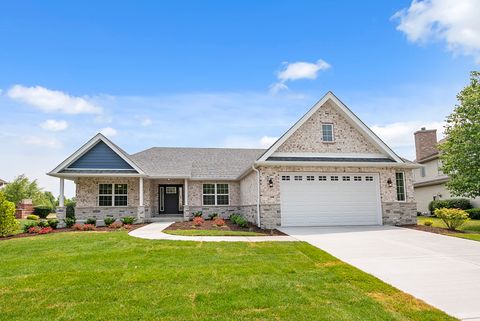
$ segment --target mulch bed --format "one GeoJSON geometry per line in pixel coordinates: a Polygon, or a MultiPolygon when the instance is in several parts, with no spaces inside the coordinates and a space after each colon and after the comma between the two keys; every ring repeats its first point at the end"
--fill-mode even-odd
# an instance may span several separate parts
{"type": "Polygon", "coordinates": [[[244,228],[240,227],[227,219],[225,222],[225,226],[221,227],[214,226],[212,220],[207,220],[200,226],[194,226],[192,221],[178,222],[174,223],[164,230],[210,230],[229,231],[233,231],[254,232],[263,234],[268,235],[287,235],[282,232],[278,230],[274,229],[269,230],[260,228],[250,223],[248,227],[244,228]]]}
{"type": "MultiPolygon", "coordinates": [[[[106,227],[96,227],[95,230],[91,231],[84,231],[76,230],[72,228],[60,228],[52,230],[53,231],[47,234],[71,232],[112,232],[120,230],[122,230],[122,228],[118,229],[113,229],[106,227]]],[[[41,234],[35,233],[37,234],[29,233],[21,233],[17,234],[5,237],[0,237],[0,241],[5,240],[7,240],[17,238],[32,237],[40,235],[48,235],[46,234],[41,234]]],[[[131,225],[131,227],[127,230],[131,231],[144,226],[148,224],[133,224],[135,225],[131,225]]]]}
{"type": "Polygon", "coordinates": [[[404,226],[404,227],[416,230],[445,235],[450,234],[463,234],[466,232],[460,231],[455,231],[444,228],[430,226],[420,225],[407,225],[409,226],[404,226]]]}

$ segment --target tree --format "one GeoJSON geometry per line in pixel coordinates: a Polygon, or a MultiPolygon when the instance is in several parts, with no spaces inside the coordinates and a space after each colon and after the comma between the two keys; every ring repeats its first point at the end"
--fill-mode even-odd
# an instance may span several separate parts
{"type": "Polygon", "coordinates": [[[42,205],[48,206],[54,209],[55,205],[55,197],[49,192],[43,192],[39,186],[36,180],[30,181],[26,176],[22,174],[15,178],[14,181],[7,185],[3,190],[7,199],[17,205],[21,200],[26,199],[32,199],[32,201],[35,206],[42,205]]]}
{"type": "Polygon", "coordinates": [[[4,193],[0,190],[0,237],[8,236],[14,233],[17,229],[19,224],[15,217],[15,204],[7,200],[4,193]]]}
{"type": "Polygon", "coordinates": [[[480,72],[472,71],[470,79],[470,84],[463,89],[457,96],[459,103],[455,108],[452,114],[446,118],[445,134],[447,138],[443,143],[439,145],[440,157],[442,163],[441,170],[450,177],[446,185],[447,187],[454,196],[461,196],[473,198],[480,196],[480,72]]]}

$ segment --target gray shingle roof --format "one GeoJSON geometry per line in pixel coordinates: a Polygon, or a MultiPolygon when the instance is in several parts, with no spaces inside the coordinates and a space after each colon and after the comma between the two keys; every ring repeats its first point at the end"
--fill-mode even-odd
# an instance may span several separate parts
{"type": "Polygon", "coordinates": [[[189,148],[155,147],[129,156],[147,175],[161,177],[173,177],[199,179],[231,180],[236,179],[248,169],[254,162],[265,150],[263,149],[242,149],[220,148],[189,148]]]}

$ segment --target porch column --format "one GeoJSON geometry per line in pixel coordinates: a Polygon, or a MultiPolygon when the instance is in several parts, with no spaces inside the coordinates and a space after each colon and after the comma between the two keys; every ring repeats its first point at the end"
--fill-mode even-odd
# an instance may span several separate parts
{"type": "Polygon", "coordinates": [[[60,183],[59,200],[59,207],[64,207],[64,178],[60,178],[60,183]]]}
{"type": "Polygon", "coordinates": [[[139,206],[144,206],[144,190],[143,177],[140,177],[139,180],[139,206]]]}

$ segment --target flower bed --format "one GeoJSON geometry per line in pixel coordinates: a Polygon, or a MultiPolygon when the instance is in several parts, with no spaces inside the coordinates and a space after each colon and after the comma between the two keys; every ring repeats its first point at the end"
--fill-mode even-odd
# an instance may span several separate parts
{"type": "Polygon", "coordinates": [[[285,234],[275,229],[269,230],[262,229],[250,223],[247,224],[247,227],[242,227],[233,223],[231,220],[216,219],[214,220],[204,220],[200,225],[196,225],[200,220],[195,221],[179,222],[174,223],[167,227],[164,231],[175,230],[202,230],[225,231],[233,231],[250,232],[254,232],[259,233],[263,235],[285,235],[285,234]]]}

